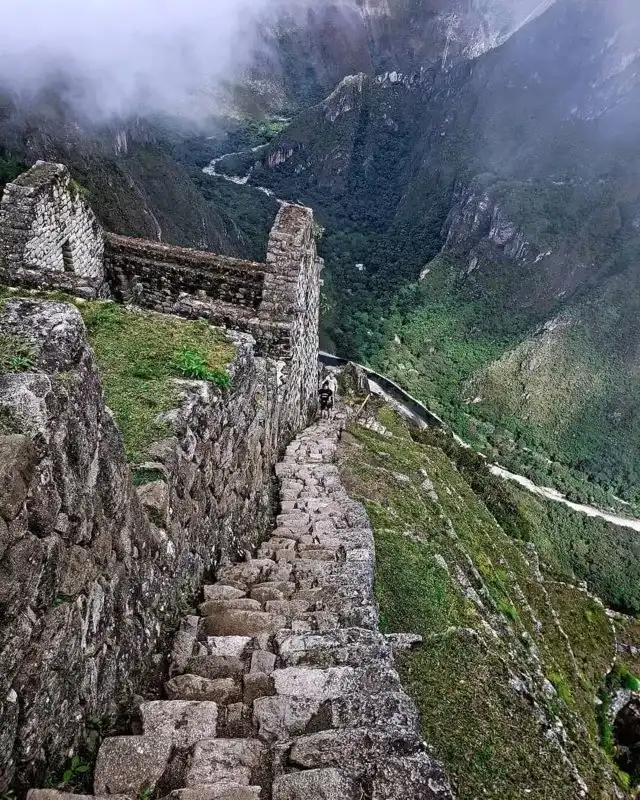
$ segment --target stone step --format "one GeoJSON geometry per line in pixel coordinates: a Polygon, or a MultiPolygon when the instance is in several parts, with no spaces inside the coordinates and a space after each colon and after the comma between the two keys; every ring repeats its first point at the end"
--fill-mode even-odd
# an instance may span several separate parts
{"type": "MultiPolygon", "coordinates": [[[[291,444],[276,471],[281,480],[280,509],[273,535],[260,545],[257,558],[219,567],[216,582],[204,587],[199,617],[186,616],[175,639],[165,700],[142,703],[143,735],[105,739],[99,751],[95,774],[95,790],[99,799],[132,800],[151,790],[166,800],[362,800],[453,800],[445,775],[420,744],[417,710],[402,688],[393,660],[393,641],[380,634],[373,592],[374,538],[363,508],[346,496],[334,460],[338,429],[333,421],[311,426],[291,444]]],[[[30,793],[28,800],[89,800],[44,790],[30,793]]]]}
{"type": "Polygon", "coordinates": [[[168,800],[259,800],[262,792],[261,787],[257,786],[246,786],[235,783],[224,781],[215,786],[199,787],[196,789],[185,789],[175,790],[168,795],[168,800]]]}
{"type": "Polygon", "coordinates": [[[240,701],[242,697],[242,685],[240,680],[228,677],[229,678],[208,679],[202,676],[189,673],[176,676],[165,684],[165,692],[169,700],[212,701],[220,705],[228,705],[240,701]]]}
{"type": "Polygon", "coordinates": [[[194,702],[175,700],[146,702],[141,705],[143,724],[143,736],[119,736],[105,739],[99,750],[94,773],[94,789],[97,794],[123,794],[136,797],[146,790],[153,790],[168,769],[174,750],[187,750],[200,740],[215,737],[217,732],[218,707],[214,702],[194,702]]]}
{"type": "Polygon", "coordinates": [[[186,788],[219,786],[225,782],[242,786],[263,786],[268,780],[268,750],[262,742],[256,739],[243,739],[213,739],[200,741],[194,747],[192,757],[186,773],[186,788]]]}

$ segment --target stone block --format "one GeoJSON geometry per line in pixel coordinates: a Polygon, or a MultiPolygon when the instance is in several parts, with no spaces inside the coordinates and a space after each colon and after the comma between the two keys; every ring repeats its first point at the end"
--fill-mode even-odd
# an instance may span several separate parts
{"type": "Polygon", "coordinates": [[[286,618],[280,615],[259,611],[229,610],[214,616],[206,617],[204,621],[204,629],[206,634],[212,636],[254,636],[265,633],[272,634],[285,627],[286,623],[286,618]]]}
{"type": "MultiPolygon", "coordinates": [[[[323,725],[318,717],[321,707],[320,701],[312,699],[282,696],[266,696],[255,699],[253,705],[253,713],[254,721],[258,728],[258,737],[266,741],[285,740],[305,734],[314,718],[318,718],[318,725],[323,725]]],[[[325,715],[325,726],[330,725],[330,712],[325,715]]]]}
{"type": "Polygon", "coordinates": [[[144,789],[154,789],[168,765],[173,745],[171,735],[163,736],[155,735],[148,736],[136,736],[108,738],[103,741],[98,754],[94,774],[94,793],[99,794],[122,794],[138,797],[144,789]]]}
{"type": "Polygon", "coordinates": [[[225,600],[238,599],[246,596],[246,592],[235,588],[231,586],[217,583],[212,585],[205,585],[203,588],[204,601],[213,600],[225,600]]]}
{"type": "Polygon", "coordinates": [[[254,599],[243,597],[241,598],[218,600],[208,600],[202,603],[199,607],[199,613],[203,616],[209,616],[221,613],[227,610],[237,609],[246,610],[254,610],[258,611],[262,610],[261,603],[254,599]]]}
{"type": "Polygon", "coordinates": [[[256,739],[212,739],[203,741],[195,745],[191,762],[186,777],[186,788],[215,785],[226,781],[246,786],[256,783],[262,768],[265,754],[264,745],[256,739]]]}
{"type": "Polygon", "coordinates": [[[201,739],[215,738],[217,731],[218,708],[215,702],[192,702],[181,700],[171,701],[152,701],[141,704],[140,708],[145,736],[161,736],[170,735],[172,741],[175,746],[182,749],[187,749],[201,739]]]}
{"type": "Polygon", "coordinates": [[[359,800],[362,794],[351,778],[339,769],[327,768],[293,773],[281,776],[274,781],[272,794],[273,800],[359,800]]]}
{"type": "Polygon", "coordinates": [[[213,656],[228,656],[240,658],[245,654],[247,649],[252,641],[252,637],[242,636],[209,636],[206,640],[206,648],[209,654],[213,656]]]}
{"type": "Polygon", "coordinates": [[[274,670],[276,661],[276,657],[272,652],[261,650],[256,650],[251,654],[250,671],[252,673],[260,672],[268,674],[274,670]]]}
{"type": "Polygon", "coordinates": [[[173,678],[164,685],[167,696],[170,700],[177,699],[184,700],[211,701],[220,705],[226,705],[240,700],[242,694],[240,682],[231,678],[222,678],[211,680],[198,675],[184,674],[173,678]]]}
{"type": "Polygon", "coordinates": [[[273,677],[265,673],[257,672],[244,675],[243,682],[244,689],[243,698],[243,702],[247,705],[251,705],[256,698],[267,696],[275,694],[275,687],[273,677]]]}
{"type": "Polygon", "coordinates": [[[33,470],[37,462],[37,455],[31,440],[27,436],[15,434],[11,435],[0,436],[0,515],[8,522],[12,521],[18,514],[26,499],[33,470]]]}
{"type": "Polygon", "coordinates": [[[187,671],[194,675],[198,675],[211,680],[222,678],[235,677],[241,675],[245,670],[245,662],[240,658],[229,656],[219,656],[206,655],[193,657],[187,664],[187,671]]]}
{"type": "Polygon", "coordinates": [[[275,670],[272,675],[277,694],[323,701],[341,697],[357,689],[357,680],[355,670],[350,667],[334,667],[326,669],[314,669],[307,667],[290,667],[285,669],[275,670]]]}

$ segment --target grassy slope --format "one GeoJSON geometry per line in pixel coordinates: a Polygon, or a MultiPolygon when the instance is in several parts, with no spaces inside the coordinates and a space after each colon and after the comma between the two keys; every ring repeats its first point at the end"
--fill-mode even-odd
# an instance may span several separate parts
{"type": "Polygon", "coordinates": [[[438,446],[414,441],[402,423],[384,407],[377,412],[378,419],[394,436],[386,437],[354,424],[343,440],[341,470],[351,493],[364,501],[374,527],[377,551],[377,592],[385,628],[390,631],[412,631],[422,634],[427,644],[405,659],[402,672],[421,710],[423,734],[457,780],[460,799],[483,797],[501,799],[526,797],[555,800],[579,796],[570,769],[575,766],[596,797],[613,797],[613,780],[607,756],[600,747],[595,696],[615,655],[614,630],[599,601],[574,586],[541,577],[534,547],[508,535],[488,509],[481,494],[472,491],[469,474],[460,471],[438,446]],[[546,732],[561,721],[569,739],[564,747],[546,732]]]}
{"type": "MultiPolygon", "coordinates": [[[[234,358],[235,349],[223,331],[213,327],[203,320],[190,321],[153,312],[131,311],[115,303],[98,301],[84,302],[58,293],[30,293],[45,299],[57,299],[74,303],[82,315],[100,372],[106,403],[112,411],[123,439],[127,458],[133,462],[144,460],[144,452],[151,443],[168,434],[169,429],[160,416],[180,404],[180,394],[174,380],[186,374],[178,356],[185,350],[198,355],[209,372],[223,371],[234,358]]],[[[22,355],[21,343],[12,343],[4,336],[0,343],[0,370],[8,371],[16,368],[10,363],[13,357],[22,355]]],[[[23,296],[21,292],[0,288],[0,300],[23,296]]],[[[18,369],[28,370],[32,364],[27,363],[18,369]]]]}
{"type": "Polygon", "coordinates": [[[113,412],[124,441],[127,455],[131,461],[139,460],[150,443],[166,433],[167,427],[157,416],[176,407],[179,402],[179,394],[173,380],[181,374],[175,363],[176,355],[185,348],[201,354],[209,370],[224,368],[234,357],[234,349],[222,331],[211,326],[204,320],[190,321],[151,312],[131,312],[114,303],[88,303],[79,305],[100,370],[106,401],[113,412]]]}

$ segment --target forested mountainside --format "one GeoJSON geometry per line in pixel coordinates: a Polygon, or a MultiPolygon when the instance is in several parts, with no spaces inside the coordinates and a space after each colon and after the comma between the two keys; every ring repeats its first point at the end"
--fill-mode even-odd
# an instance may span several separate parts
{"type": "Polygon", "coordinates": [[[631,5],[624,0],[608,3],[560,0],[492,51],[444,70],[436,65],[411,73],[349,76],[323,101],[297,117],[266,151],[221,166],[235,173],[251,167],[250,181],[314,206],[326,229],[322,245],[327,262],[325,312],[326,335],[342,354],[364,360],[397,378],[456,424],[458,431],[507,464],[522,466],[539,481],[559,483],[584,498],[605,499],[570,471],[576,469],[608,491],[629,501],[640,500],[638,342],[638,260],[640,241],[640,152],[636,135],[639,106],[640,30],[623,20],[631,5]]]}

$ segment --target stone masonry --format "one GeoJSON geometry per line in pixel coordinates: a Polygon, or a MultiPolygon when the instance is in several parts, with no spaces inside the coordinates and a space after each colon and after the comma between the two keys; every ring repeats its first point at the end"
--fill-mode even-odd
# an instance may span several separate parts
{"type": "Polygon", "coordinates": [[[170,436],[150,445],[146,466],[158,477],[135,488],[118,430],[103,400],[99,373],[79,312],[67,303],[12,299],[0,312],[0,335],[19,337],[33,348],[35,362],[32,371],[0,374],[0,793],[15,781],[32,783],[64,761],[81,739],[86,718],[113,716],[132,693],[152,690],[182,605],[199,590],[205,577],[221,558],[238,560],[271,529],[273,500],[273,468],[289,436],[278,428],[282,398],[278,363],[256,356],[253,340],[245,334],[232,334],[237,356],[229,366],[232,388],[222,392],[205,381],[176,381],[182,396],[179,407],[167,414],[170,436]]]}
{"type": "Polygon", "coordinates": [[[103,263],[104,253],[103,233],[93,212],[84,199],[80,188],[73,182],[67,169],[62,165],[38,161],[34,167],[6,186],[0,205],[0,281],[13,285],[17,284],[40,288],[46,287],[62,289],[84,297],[107,296],[109,291],[105,283],[103,263]]]}
{"type": "MultiPolygon", "coordinates": [[[[165,686],[166,699],[141,703],[142,735],[109,738],[102,743],[96,766],[94,788],[97,797],[140,797],[149,792],[176,800],[446,800],[453,796],[443,770],[420,742],[416,709],[402,688],[393,660],[394,647],[413,646],[417,637],[380,635],[373,593],[374,557],[373,535],[363,507],[347,496],[333,462],[339,431],[339,423],[325,420],[308,428],[291,443],[276,470],[280,480],[280,512],[274,532],[261,546],[256,558],[218,568],[216,584],[205,586],[198,616],[186,616],[174,645],[170,679],[165,686]]],[[[32,790],[27,800],[65,800],[58,792],[32,790]]]]}

